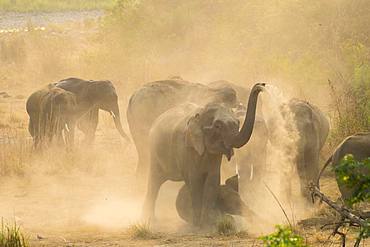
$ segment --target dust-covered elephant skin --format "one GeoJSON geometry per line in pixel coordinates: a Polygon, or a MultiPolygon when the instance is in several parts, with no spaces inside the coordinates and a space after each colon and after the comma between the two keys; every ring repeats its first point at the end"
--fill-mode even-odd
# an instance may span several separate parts
{"type": "MultiPolygon", "coordinates": [[[[220,89],[228,87],[234,89],[236,93],[237,103],[239,105],[243,105],[243,107],[247,101],[248,103],[248,99],[250,94],[251,88],[238,85],[238,84],[224,80],[219,80],[217,81],[213,81],[207,84],[210,87],[214,89],[220,89]]],[[[262,101],[260,98],[257,104],[257,116],[261,116],[262,118],[262,101]]]]}
{"type": "Polygon", "coordinates": [[[233,155],[233,149],[243,147],[249,140],[253,130],[258,94],[264,89],[264,84],[256,84],[252,89],[245,121],[239,132],[239,122],[230,108],[222,104],[211,103],[203,107],[193,104],[186,104],[175,107],[162,114],[155,122],[150,132],[150,171],[147,192],[144,204],[143,214],[146,219],[152,219],[154,215],[155,202],[161,185],[167,180],[178,181],[184,181],[189,188],[192,200],[193,224],[203,226],[212,224],[215,219],[214,214],[218,212],[215,207],[220,183],[220,167],[223,154],[230,160],[233,155]]]}
{"type": "Polygon", "coordinates": [[[138,163],[136,173],[139,178],[145,179],[148,171],[149,159],[149,131],[155,121],[161,114],[175,106],[187,102],[195,103],[201,105],[213,102],[216,103],[221,103],[233,108],[236,104],[236,92],[231,88],[226,86],[215,89],[202,84],[185,81],[180,78],[174,78],[172,79],[152,82],[146,84],[139,89],[131,96],[127,110],[127,118],[131,134],[138,153],[138,163]]]}
{"type": "MultiPolygon", "coordinates": [[[[370,157],[370,132],[361,132],[363,133],[358,133],[350,136],[344,139],[341,144],[337,147],[333,153],[328,159],[324,166],[321,170],[319,175],[317,179],[317,183],[319,186],[319,180],[322,174],[326,167],[331,163],[334,167],[338,165],[345,155],[349,154],[353,155],[355,160],[360,161],[370,157]]],[[[338,183],[339,191],[340,189],[342,199],[347,200],[351,198],[354,191],[358,188],[349,188],[342,184],[338,183]]],[[[370,170],[360,171],[367,174],[370,174],[370,170]]]]}
{"type": "MultiPolygon", "coordinates": [[[[286,106],[282,106],[282,115],[285,117],[292,113],[295,127],[299,135],[299,139],[297,143],[297,154],[295,159],[295,163],[297,167],[297,171],[300,179],[302,194],[310,201],[310,193],[308,189],[308,184],[316,180],[320,170],[319,160],[320,152],[326,141],[329,131],[329,123],[327,118],[319,108],[312,104],[302,100],[296,99],[291,99],[286,106]]],[[[270,140],[276,145],[280,145],[279,142],[274,135],[273,129],[270,133],[270,140]]]]}
{"type": "MultiPolygon", "coordinates": [[[[118,105],[118,97],[114,86],[109,80],[103,81],[85,80],[77,78],[67,78],[55,83],[55,86],[76,94],[77,106],[74,113],[78,121],[77,125],[85,135],[85,143],[89,144],[93,142],[98,122],[99,109],[109,112],[112,116],[116,128],[121,136],[127,141],[130,139],[124,131],[121,123],[119,106],[118,105]]],[[[71,127],[71,132],[74,134],[75,124],[71,127]]]]}
{"type": "MultiPolygon", "coordinates": [[[[243,201],[240,196],[238,192],[238,176],[234,176],[228,179],[227,178],[225,185],[220,185],[217,196],[215,204],[215,211],[220,215],[228,214],[241,216],[250,217],[255,215],[247,206],[243,201]]],[[[182,219],[191,224],[193,223],[192,201],[190,191],[188,187],[185,184],[179,191],[178,195],[176,199],[176,208],[179,215],[182,219]]]]}
{"type": "Polygon", "coordinates": [[[71,126],[74,121],[74,117],[73,113],[76,107],[76,98],[74,94],[59,88],[54,87],[52,84],[47,87],[37,91],[30,95],[26,103],[26,109],[29,116],[29,131],[33,139],[35,149],[39,149],[50,145],[56,137],[59,145],[70,144],[70,130],[71,126]],[[63,129],[65,134],[66,140],[63,140],[63,129]]]}

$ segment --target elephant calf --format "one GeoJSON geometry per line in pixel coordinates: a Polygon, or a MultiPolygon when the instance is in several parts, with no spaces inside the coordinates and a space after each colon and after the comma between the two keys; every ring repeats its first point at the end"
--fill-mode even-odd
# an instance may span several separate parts
{"type": "Polygon", "coordinates": [[[76,105],[76,99],[74,94],[59,88],[54,87],[53,85],[49,85],[48,87],[34,92],[28,99],[26,103],[26,109],[29,116],[29,131],[33,139],[35,148],[37,149],[41,147],[41,145],[49,145],[56,137],[59,142],[63,142],[63,130],[66,130],[66,142],[69,142],[69,127],[72,120],[71,112],[73,112],[76,105]]]}
{"type": "MultiPolygon", "coordinates": [[[[225,185],[220,185],[215,205],[216,211],[220,215],[227,214],[244,216],[251,216],[255,215],[246,205],[241,198],[238,192],[238,176],[236,175],[226,180],[225,185]]],[[[179,215],[182,219],[189,223],[193,223],[192,201],[190,191],[188,187],[185,184],[180,190],[177,197],[176,202],[176,208],[179,215]]]]}
{"type": "MultiPolygon", "coordinates": [[[[319,187],[319,181],[322,174],[326,167],[331,163],[334,167],[338,165],[345,155],[352,154],[356,160],[361,161],[369,157],[370,157],[370,132],[366,132],[362,133],[358,133],[348,137],[338,146],[334,152],[329,158],[321,170],[319,175],[317,179],[317,184],[319,187]]],[[[340,190],[342,198],[345,200],[350,199],[353,193],[356,188],[349,188],[342,184],[338,183],[338,186],[340,190]]],[[[367,174],[370,174],[370,170],[366,170],[367,174]]]]}

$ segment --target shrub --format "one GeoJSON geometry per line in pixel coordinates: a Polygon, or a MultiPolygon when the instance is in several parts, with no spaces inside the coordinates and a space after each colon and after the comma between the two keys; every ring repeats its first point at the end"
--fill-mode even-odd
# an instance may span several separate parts
{"type": "Polygon", "coordinates": [[[265,236],[260,237],[260,238],[263,242],[265,246],[270,247],[307,247],[307,246],[304,242],[304,238],[297,234],[289,227],[277,225],[276,228],[276,232],[273,233],[265,236]]]}
{"type": "Polygon", "coordinates": [[[131,225],[128,229],[128,233],[132,239],[150,239],[155,238],[155,235],[151,229],[150,225],[147,223],[138,223],[131,225]]]}
{"type": "Polygon", "coordinates": [[[222,217],[217,221],[217,226],[216,224],[218,234],[223,235],[229,236],[230,235],[236,234],[237,232],[236,228],[235,223],[232,217],[227,215],[222,217]]]}
{"type": "Polygon", "coordinates": [[[20,227],[15,223],[12,225],[5,224],[3,220],[2,221],[0,236],[0,247],[25,247],[29,246],[28,242],[23,234],[20,230],[20,227]]]}
{"type": "Polygon", "coordinates": [[[358,161],[354,159],[353,155],[346,155],[341,161],[339,165],[334,168],[338,182],[341,184],[346,186],[354,190],[352,196],[348,199],[347,203],[351,205],[360,202],[370,201],[370,176],[368,175],[370,171],[370,157],[362,161],[358,161]]]}

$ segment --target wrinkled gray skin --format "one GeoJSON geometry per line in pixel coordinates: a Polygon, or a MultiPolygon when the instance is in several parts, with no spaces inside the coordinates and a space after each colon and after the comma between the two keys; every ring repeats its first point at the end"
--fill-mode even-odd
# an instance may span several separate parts
{"type": "Polygon", "coordinates": [[[49,146],[53,141],[56,138],[59,144],[65,144],[63,138],[63,130],[65,135],[65,141],[68,147],[70,140],[70,136],[69,127],[74,120],[72,113],[74,112],[76,105],[76,98],[74,94],[59,88],[55,88],[52,84],[47,87],[37,91],[30,95],[26,103],[26,109],[29,116],[29,131],[33,139],[35,149],[39,149],[45,146],[49,146]]]}
{"type": "MultiPolygon", "coordinates": [[[[362,133],[358,133],[348,137],[340,144],[329,158],[321,170],[319,175],[317,179],[317,184],[319,187],[319,181],[322,174],[326,167],[330,164],[334,167],[338,165],[344,156],[348,154],[352,154],[356,160],[361,161],[369,157],[370,157],[370,132],[364,132],[362,133]]],[[[338,182],[338,186],[340,190],[342,199],[346,200],[350,199],[353,193],[357,188],[349,188],[339,183],[338,182]]],[[[370,170],[365,171],[360,171],[364,173],[370,174],[370,170]]]]}
{"type": "MultiPolygon", "coordinates": [[[[76,95],[77,103],[74,113],[75,119],[78,120],[78,127],[85,135],[85,142],[88,144],[92,143],[95,137],[95,134],[98,123],[98,119],[99,109],[109,112],[111,114],[117,130],[126,141],[129,141],[129,138],[123,129],[120,118],[120,112],[118,104],[118,97],[115,89],[113,85],[110,81],[89,81],[76,78],[68,78],[55,83],[55,86],[70,92],[76,95]]],[[[70,129],[73,137],[74,135],[76,122],[73,122],[70,129]]]]}
{"type": "MultiPolygon", "coordinates": [[[[245,216],[250,217],[255,215],[246,205],[240,197],[238,190],[238,176],[234,176],[227,179],[225,185],[220,185],[217,196],[215,204],[215,209],[216,213],[222,215],[227,214],[245,216]]],[[[192,200],[189,188],[188,186],[184,185],[180,190],[176,199],[176,208],[179,215],[182,219],[191,224],[193,223],[192,200]]]]}
{"type": "Polygon", "coordinates": [[[154,215],[155,202],[161,185],[167,180],[176,181],[184,181],[190,190],[192,200],[193,218],[193,224],[203,226],[213,223],[214,215],[217,210],[215,206],[220,185],[220,167],[223,154],[230,160],[233,154],[233,148],[240,148],[248,142],[253,130],[258,94],[264,89],[264,84],[256,84],[251,92],[245,121],[239,132],[239,123],[230,108],[220,104],[208,104],[204,107],[200,107],[194,104],[187,104],[175,107],[162,114],[155,122],[150,132],[150,151],[151,157],[148,187],[143,210],[143,216],[148,219],[152,219],[154,215]]]}
{"type": "MultiPolygon", "coordinates": [[[[291,99],[287,106],[283,106],[281,109],[283,117],[287,116],[287,114],[293,113],[293,114],[297,130],[299,134],[299,139],[297,145],[297,155],[295,161],[301,185],[301,193],[310,201],[310,193],[308,189],[308,184],[313,181],[316,181],[320,169],[319,160],[320,152],[327,138],[329,130],[329,123],[327,118],[319,108],[305,101],[297,99],[291,99]]],[[[274,132],[274,123],[269,121],[270,139],[273,145],[282,145],[279,141],[279,135],[274,132]]],[[[285,151],[288,153],[291,151],[287,150],[285,151]]],[[[288,130],[289,126],[287,126],[288,130]]]]}
{"type": "Polygon", "coordinates": [[[186,102],[190,102],[202,105],[210,102],[221,103],[233,108],[236,104],[236,93],[231,87],[223,87],[214,89],[202,84],[187,82],[176,76],[176,78],[148,83],[139,89],[131,96],[127,110],[127,118],[130,131],[138,153],[138,161],[136,173],[138,178],[144,179],[147,177],[149,162],[149,132],[154,122],[161,114],[178,105],[186,102]]]}

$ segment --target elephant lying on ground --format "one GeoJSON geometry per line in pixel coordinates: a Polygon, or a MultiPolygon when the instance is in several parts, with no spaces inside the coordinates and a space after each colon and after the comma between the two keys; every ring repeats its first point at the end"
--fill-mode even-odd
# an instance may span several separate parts
{"type": "MultiPolygon", "coordinates": [[[[110,81],[102,81],[84,80],[77,78],[67,78],[55,83],[55,87],[61,88],[76,95],[77,105],[73,114],[76,120],[78,120],[78,126],[85,135],[85,142],[88,144],[93,142],[98,122],[99,109],[109,112],[112,115],[116,128],[122,137],[129,142],[129,138],[123,129],[120,118],[120,112],[118,104],[118,97],[115,89],[113,85],[110,81]]],[[[70,129],[73,137],[75,128],[76,122],[74,122],[70,129]]]]}
{"type": "MultiPolygon", "coordinates": [[[[365,132],[363,133],[358,133],[348,137],[340,144],[326,162],[324,166],[321,170],[317,179],[317,184],[319,187],[319,181],[322,174],[326,167],[331,163],[334,167],[338,165],[345,155],[350,154],[354,156],[355,160],[361,161],[369,157],[370,157],[370,132],[365,132]]],[[[346,201],[346,200],[350,199],[352,195],[356,188],[349,188],[342,184],[338,183],[338,186],[341,193],[342,199],[346,201]]],[[[370,170],[367,170],[366,173],[370,175],[370,170]]]]}
{"type": "Polygon", "coordinates": [[[75,110],[76,106],[76,99],[75,95],[60,88],[57,88],[50,84],[48,87],[34,92],[27,100],[26,105],[26,109],[29,116],[29,131],[33,139],[35,149],[38,149],[42,146],[47,146],[52,143],[56,137],[59,143],[64,143],[63,138],[63,129],[65,135],[67,147],[70,141],[70,131],[71,125],[74,120],[72,114],[75,110]]]}
{"type": "MultiPolygon", "coordinates": [[[[217,196],[215,204],[215,211],[222,215],[227,214],[245,216],[250,217],[255,215],[247,206],[240,197],[238,190],[238,176],[234,176],[226,180],[226,184],[219,187],[217,196]]],[[[193,223],[192,201],[190,191],[188,186],[184,185],[180,190],[176,199],[176,208],[179,215],[182,219],[191,224],[193,223]]]]}
{"type": "Polygon", "coordinates": [[[214,223],[214,215],[217,210],[215,206],[220,185],[220,168],[222,155],[226,156],[229,161],[233,155],[233,148],[240,148],[248,142],[253,130],[258,95],[264,88],[264,84],[256,84],[252,89],[248,104],[246,118],[239,133],[239,123],[230,108],[220,104],[212,103],[202,107],[192,104],[186,104],[175,107],[162,114],[155,122],[150,132],[150,155],[151,153],[149,180],[143,211],[144,216],[149,219],[154,217],[155,202],[161,185],[167,180],[178,181],[184,181],[190,192],[192,200],[193,224],[203,226],[214,223]]]}
{"type": "Polygon", "coordinates": [[[136,173],[138,177],[145,178],[148,171],[149,161],[149,132],[154,122],[161,114],[178,105],[187,102],[191,102],[201,105],[212,102],[221,103],[233,108],[236,104],[236,93],[231,87],[223,87],[215,89],[209,87],[205,85],[185,81],[179,78],[153,82],[146,84],[138,90],[131,96],[127,110],[127,118],[129,126],[138,154],[138,163],[136,173]]]}

